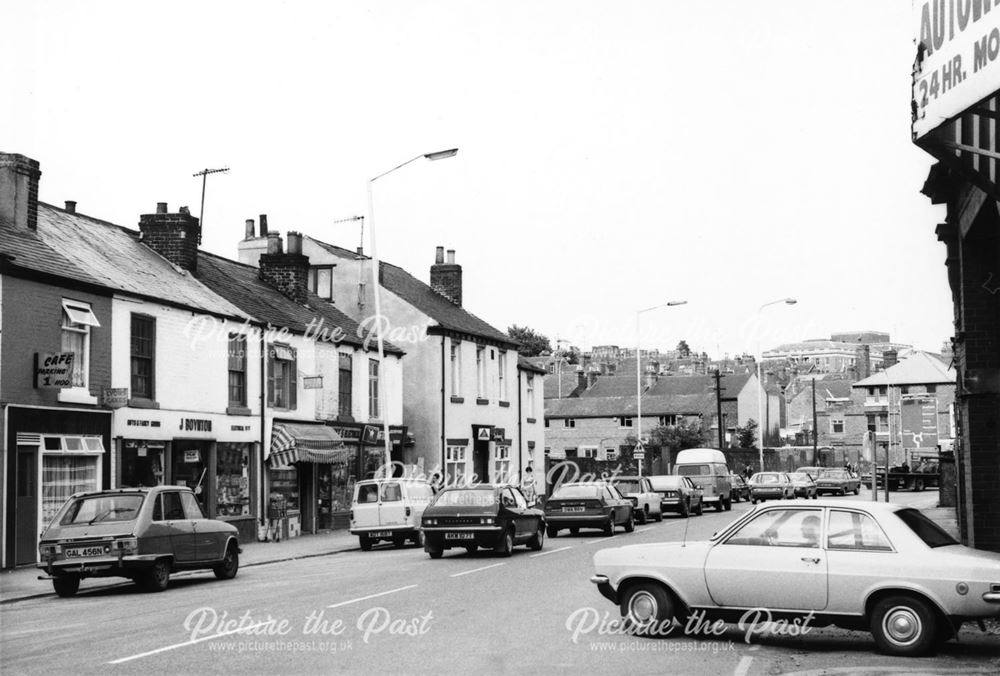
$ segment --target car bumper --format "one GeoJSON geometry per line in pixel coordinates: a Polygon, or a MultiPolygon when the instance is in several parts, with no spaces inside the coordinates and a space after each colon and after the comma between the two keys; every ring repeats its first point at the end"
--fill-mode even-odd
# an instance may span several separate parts
{"type": "Polygon", "coordinates": [[[779,499],[785,496],[785,492],[782,490],[755,491],[756,490],[751,493],[751,497],[757,499],[779,499]]]}
{"type": "Polygon", "coordinates": [[[387,533],[390,535],[414,535],[419,532],[419,528],[413,525],[398,525],[394,526],[351,528],[349,531],[351,535],[370,535],[374,533],[387,533]]]}
{"type": "Polygon", "coordinates": [[[610,601],[616,604],[618,603],[617,593],[612,587],[608,577],[603,575],[595,575],[590,577],[590,581],[596,585],[600,594],[610,601]]]}
{"type": "Polygon", "coordinates": [[[826,493],[824,492],[838,493],[843,491],[846,492],[847,488],[846,486],[828,485],[818,485],[816,489],[818,493],[826,493]]]}
{"type": "Polygon", "coordinates": [[[445,549],[452,547],[462,547],[474,544],[481,547],[489,548],[494,547],[500,542],[504,529],[500,526],[483,526],[477,527],[465,526],[447,527],[437,526],[421,528],[424,535],[425,543],[434,547],[445,549]]]}
{"type": "Polygon", "coordinates": [[[661,511],[668,511],[679,512],[683,511],[685,501],[680,498],[663,500],[660,501],[661,511]]]}
{"type": "Polygon", "coordinates": [[[60,560],[43,562],[36,564],[37,568],[44,570],[51,576],[68,575],[78,575],[82,577],[121,576],[130,576],[131,572],[151,568],[163,555],[139,555],[104,557],[97,557],[78,560],[60,560]]]}
{"type": "Polygon", "coordinates": [[[584,527],[601,528],[605,527],[611,518],[609,514],[566,514],[555,513],[551,514],[546,514],[546,522],[549,527],[561,528],[574,527],[584,527]]]}

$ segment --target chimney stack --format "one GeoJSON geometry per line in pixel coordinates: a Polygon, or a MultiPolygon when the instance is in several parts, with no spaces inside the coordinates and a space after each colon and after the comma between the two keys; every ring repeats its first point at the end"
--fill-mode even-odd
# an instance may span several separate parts
{"type": "Polygon", "coordinates": [[[898,361],[898,352],[894,349],[888,349],[883,352],[883,368],[887,369],[895,365],[898,361]]]}
{"type": "Polygon", "coordinates": [[[157,203],[156,213],[140,215],[139,228],[142,234],[142,242],[175,265],[192,273],[196,273],[199,233],[199,220],[188,213],[187,207],[182,207],[177,214],[169,214],[166,202],[157,203]]]}
{"type": "Polygon", "coordinates": [[[284,254],[279,233],[268,231],[267,236],[267,252],[259,257],[259,277],[294,302],[304,305],[308,300],[308,284],[309,258],[301,253],[301,234],[296,232],[288,232],[288,252],[284,254]]]}
{"type": "Polygon", "coordinates": [[[588,377],[586,372],[583,367],[577,367],[576,373],[577,377],[577,387],[580,391],[587,389],[588,385],[588,377]]]}
{"type": "Polygon", "coordinates": [[[855,364],[855,371],[858,380],[865,379],[871,375],[870,360],[870,346],[866,344],[859,346],[856,351],[855,364]]]}
{"type": "Polygon", "coordinates": [[[268,234],[267,214],[260,214],[259,217],[260,233],[259,231],[260,237],[266,237],[268,234]]]}
{"type": "Polygon", "coordinates": [[[21,230],[37,230],[38,188],[41,174],[39,162],[19,154],[0,153],[0,222],[8,223],[21,230]]]}
{"type": "Polygon", "coordinates": [[[644,376],[643,378],[645,389],[648,390],[655,386],[658,381],[658,373],[647,366],[644,372],[644,376]]]}
{"type": "Polygon", "coordinates": [[[443,262],[443,247],[439,246],[436,250],[435,261],[430,270],[430,284],[432,289],[459,307],[462,307],[462,267],[455,263],[455,250],[448,250],[447,263],[443,262]]]}
{"type": "Polygon", "coordinates": [[[246,219],[245,224],[245,240],[250,240],[255,238],[255,224],[254,219],[246,219]]]}
{"type": "Polygon", "coordinates": [[[590,369],[587,373],[587,389],[593,387],[601,373],[600,371],[594,369],[590,369]]]}
{"type": "Polygon", "coordinates": [[[72,200],[65,200],[65,211],[71,214],[75,214],[76,210],[77,202],[72,200]]]}

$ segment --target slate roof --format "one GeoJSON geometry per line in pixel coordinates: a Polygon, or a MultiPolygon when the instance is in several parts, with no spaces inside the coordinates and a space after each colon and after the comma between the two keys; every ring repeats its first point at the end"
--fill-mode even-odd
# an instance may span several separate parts
{"type": "Polygon", "coordinates": [[[559,383],[561,378],[562,383],[561,390],[562,398],[574,396],[574,393],[578,386],[578,380],[576,372],[571,370],[563,370],[561,374],[557,373],[546,373],[544,377],[544,398],[548,399],[560,397],[560,388],[559,383]]]}
{"type": "Polygon", "coordinates": [[[854,388],[884,385],[890,383],[894,386],[916,384],[956,384],[956,370],[950,368],[939,359],[925,352],[915,351],[903,360],[883,371],[876,373],[871,376],[853,384],[854,388]]]}
{"type": "Polygon", "coordinates": [[[581,397],[613,397],[630,396],[634,397],[636,392],[636,378],[633,371],[633,375],[629,376],[625,375],[599,375],[593,386],[583,391],[578,395],[581,397]]]}
{"type": "Polygon", "coordinates": [[[380,280],[383,287],[397,295],[437,322],[440,327],[444,329],[487,339],[516,348],[519,344],[509,336],[463,308],[456,305],[400,267],[380,260],[380,280]]]}
{"type": "MultiPolygon", "coordinates": [[[[551,399],[545,401],[545,418],[572,418],[634,416],[638,413],[635,395],[611,397],[586,397],[551,399]]],[[[714,395],[676,395],[674,396],[643,396],[642,401],[642,417],[660,415],[713,415],[716,409],[714,395]]]]}
{"type": "MultiPolygon", "coordinates": [[[[358,324],[334,306],[310,292],[308,296],[308,306],[299,305],[259,278],[258,268],[199,250],[198,261],[198,279],[215,292],[228,300],[256,319],[276,327],[283,327],[294,333],[304,333],[312,322],[322,318],[322,323],[312,323],[312,335],[327,330],[333,331],[336,326],[341,329],[343,338],[340,342],[364,348],[364,340],[358,336],[358,324]]],[[[385,352],[403,354],[402,350],[386,341],[384,345],[385,352]]],[[[374,350],[376,344],[373,339],[368,348],[374,350]]]]}
{"type": "MultiPolygon", "coordinates": [[[[710,393],[714,398],[715,388],[715,376],[690,375],[692,376],[676,376],[660,377],[657,383],[647,393],[652,396],[671,395],[686,395],[710,393]]],[[[752,376],[749,374],[725,374],[721,380],[722,400],[735,399],[752,376]]]]}
{"type": "Polygon", "coordinates": [[[518,369],[544,375],[548,374],[547,369],[533,362],[528,358],[518,355],[518,369]]]}
{"type": "Polygon", "coordinates": [[[188,272],[177,267],[139,241],[139,233],[111,223],[39,202],[36,233],[17,231],[11,226],[3,226],[3,238],[0,251],[14,257],[14,264],[29,269],[95,284],[110,290],[138,297],[153,299],[213,314],[242,319],[250,318],[241,309],[211,291],[188,272]]]}

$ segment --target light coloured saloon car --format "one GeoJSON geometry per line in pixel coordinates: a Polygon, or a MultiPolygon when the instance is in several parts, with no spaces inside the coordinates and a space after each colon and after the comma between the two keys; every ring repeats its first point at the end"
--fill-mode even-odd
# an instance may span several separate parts
{"type": "Polygon", "coordinates": [[[956,635],[962,623],[1000,615],[1000,553],[975,550],[960,544],[917,509],[886,503],[851,503],[823,500],[805,503],[772,503],[757,507],[705,542],[645,544],[599,550],[594,556],[595,574],[591,579],[605,598],[618,605],[626,623],[645,633],[666,633],[675,619],[683,624],[692,612],[704,612],[704,620],[738,623],[754,612],[768,611],[772,618],[811,627],[832,625],[871,632],[880,651],[899,656],[922,655],[956,635]]]}

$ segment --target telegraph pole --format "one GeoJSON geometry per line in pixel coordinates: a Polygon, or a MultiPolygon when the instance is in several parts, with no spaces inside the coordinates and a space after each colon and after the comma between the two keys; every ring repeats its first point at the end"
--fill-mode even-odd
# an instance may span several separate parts
{"type": "Polygon", "coordinates": [[[722,376],[720,370],[716,369],[714,377],[715,383],[717,410],[719,449],[722,450],[725,448],[724,441],[724,437],[723,420],[721,402],[721,380],[722,376]]]}
{"type": "Polygon", "coordinates": [[[206,168],[192,175],[196,177],[201,175],[203,179],[201,202],[201,207],[199,217],[199,239],[198,243],[201,244],[201,236],[203,228],[203,222],[204,206],[207,178],[207,174],[222,173],[228,173],[230,168],[226,167],[225,168],[211,169],[206,168]]]}
{"type": "Polygon", "coordinates": [[[816,386],[815,384],[816,380],[814,376],[812,379],[812,396],[813,438],[813,464],[815,465],[817,461],[818,449],[818,432],[817,421],[816,398],[816,386]]]}

